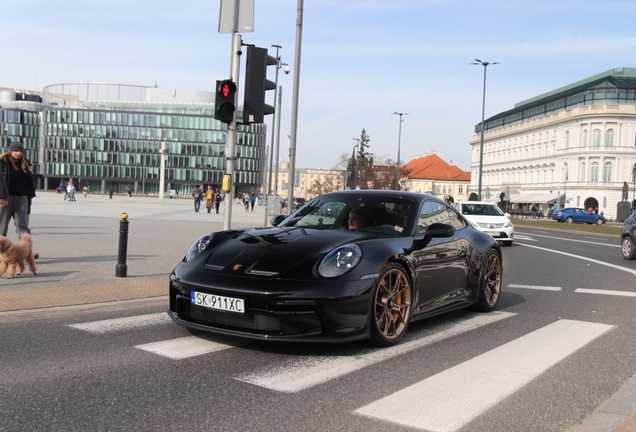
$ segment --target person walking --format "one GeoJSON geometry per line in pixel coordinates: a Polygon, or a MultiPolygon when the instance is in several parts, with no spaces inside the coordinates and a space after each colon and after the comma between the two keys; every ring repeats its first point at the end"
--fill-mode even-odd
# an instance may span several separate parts
{"type": "Polygon", "coordinates": [[[67,197],[66,199],[70,202],[71,201],[76,201],[75,197],[76,189],[73,183],[74,182],[68,182],[68,184],[66,189],[67,195],[66,193],[67,197]]]}
{"type": "Polygon", "coordinates": [[[206,205],[207,213],[211,213],[211,211],[214,201],[214,192],[211,185],[208,185],[205,194],[206,205]]]}
{"type": "Polygon", "coordinates": [[[254,191],[251,191],[249,197],[250,205],[252,213],[253,212],[255,201],[256,203],[256,196],[254,191]]]}
{"type": "Polygon", "coordinates": [[[249,194],[246,192],[244,192],[243,195],[243,204],[246,212],[249,212],[249,194]]]}
{"type": "Polygon", "coordinates": [[[29,201],[36,196],[35,189],[30,170],[31,164],[24,156],[24,149],[23,144],[19,141],[13,141],[9,147],[9,151],[0,155],[0,169],[2,176],[0,183],[0,235],[6,236],[10,219],[13,218],[19,239],[24,234],[31,234],[28,224],[29,220],[29,201]]]}
{"type": "Polygon", "coordinates": [[[194,199],[194,205],[195,213],[198,213],[200,209],[201,201],[203,197],[203,192],[199,185],[196,185],[192,195],[194,199]]]}
{"type": "Polygon", "coordinates": [[[220,213],[219,212],[220,205],[223,199],[222,195],[219,189],[216,189],[216,191],[214,195],[215,206],[216,214],[220,213]]]}
{"type": "Polygon", "coordinates": [[[129,187],[127,189],[128,196],[131,197],[132,197],[132,189],[133,188],[129,187]]]}
{"type": "Polygon", "coordinates": [[[114,188],[112,187],[110,187],[109,192],[109,198],[112,199],[114,191],[114,188]]]}
{"type": "Polygon", "coordinates": [[[86,198],[88,194],[89,190],[88,186],[84,186],[83,191],[84,197],[86,198]]]}

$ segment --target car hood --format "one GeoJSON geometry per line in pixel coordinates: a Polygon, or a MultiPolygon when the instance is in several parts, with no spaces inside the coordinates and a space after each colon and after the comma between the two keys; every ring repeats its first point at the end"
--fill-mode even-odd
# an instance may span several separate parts
{"type": "Polygon", "coordinates": [[[373,235],[352,231],[304,229],[300,227],[280,228],[249,229],[234,232],[217,242],[216,241],[208,248],[210,252],[203,266],[208,269],[234,275],[274,277],[291,270],[302,263],[310,259],[312,267],[316,259],[338,246],[373,237],[373,235]]]}
{"type": "Polygon", "coordinates": [[[509,218],[505,216],[498,216],[478,215],[464,215],[465,218],[469,220],[474,222],[485,223],[505,223],[510,222],[509,218]]]}

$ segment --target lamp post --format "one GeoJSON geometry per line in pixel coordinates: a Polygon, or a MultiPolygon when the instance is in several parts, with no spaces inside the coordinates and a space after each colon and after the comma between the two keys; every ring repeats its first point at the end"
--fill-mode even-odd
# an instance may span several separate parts
{"type": "MultiPolygon", "coordinates": [[[[267,194],[268,196],[272,195],[272,186],[273,160],[274,150],[273,152],[274,144],[274,132],[276,124],[276,118],[275,114],[272,118],[272,128],[270,150],[269,172],[268,177],[268,183],[267,194]]],[[[279,54],[279,50],[283,47],[279,45],[271,45],[276,48],[276,62],[275,83],[274,102],[276,105],[276,100],[278,93],[278,72],[283,65],[286,65],[285,72],[287,75],[289,72],[289,67],[286,63],[282,63],[279,54]]],[[[277,108],[277,112],[280,108],[280,104],[277,108]]]]}
{"type": "Polygon", "coordinates": [[[391,115],[398,115],[399,117],[399,128],[398,147],[396,167],[397,168],[396,173],[396,185],[395,189],[399,191],[400,169],[400,158],[401,136],[401,125],[403,120],[402,116],[410,114],[408,113],[403,113],[394,111],[391,115]]]}
{"type": "Polygon", "coordinates": [[[565,173],[564,192],[563,198],[564,200],[563,208],[566,208],[567,204],[567,186],[568,174],[568,170],[566,169],[565,173]]]}
{"type": "Polygon", "coordinates": [[[358,156],[359,152],[358,148],[360,143],[360,139],[358,138],[354,138],[352,139],[356,141],[356,145],[354,147],[355,153],[355,177],[354,175],[355,182],[358,182],[358,156]]]}
{"type": "Polygon", "coordinates": [[[631,204],[630,207],[631,210],[634,211],[634,203],[636,200],[636,163],[635,163],[632,170],[633,191],[633,199],[631,204]]]}
{"type": "Polygon", "coordinates": [[[482,61],[478,59],[475,59],[476,63],[469,63],[475,65],[483,65],[484,69],[483,91],[482,102],[482,118],[480,126],[481,130],[480,149],[479,161],[478,190],[478,200],[482,200],[482,185],[483,163],[483,157],[484,135],[485,127],[484,123],[485,107],[486,76],[486,72],[488,64],[499,64],[499,62],[493,62],[493,63],[482,61]]]}

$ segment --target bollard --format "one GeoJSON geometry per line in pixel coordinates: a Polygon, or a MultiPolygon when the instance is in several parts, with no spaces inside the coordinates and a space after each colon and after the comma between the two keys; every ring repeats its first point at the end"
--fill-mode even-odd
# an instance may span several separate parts
{"type": "Polygon", "coordinates": [[[127,250],[128,228],[128,214],[123,212],[121,216],[120,227],[118,262],[116,268],[116,277],[127,277],[127,269],[126,260],[127,250]]]}

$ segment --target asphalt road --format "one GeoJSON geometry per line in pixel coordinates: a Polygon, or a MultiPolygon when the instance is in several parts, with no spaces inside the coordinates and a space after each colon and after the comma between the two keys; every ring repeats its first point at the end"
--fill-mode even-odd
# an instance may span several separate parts
{"type": "MultiPolygon", "coordinates": [[[[636,370],[636,324],[634,320],[636,263],[622,260],[615,237],[522,228],[514,245],[504,249],[504,289],[496,313],[481,314],[459,311],[418,322],[410,327],[406,340],[394,349],[371,349],[364,344],[336,345],[275,344],[224,338],[203,334],[193,334],[167,320],[165,296],[99,305],[36,309],[0,313],[0,431],[159,430],[312,430],[382,431],[386,430],[495,431],[598,431],[625,430],[636,407],[636,386],[631,382],[636,370]]],[[[123,283],[114,277],[120,212],[130,213],[129,275],[125,283],[134,286],[157,278],[159,285],[199,233],[213,227],[215,215],[195,214],[189,201],[165,202],[143,214],[144,198],[120,198],[112,207],[107,197],[94,207],[80,197],[76,203],[52,202],[51,207],[61,214],[44,214],[34,209],[32,223],[41,272],[36,278],[27,274],[3,283],[0,293],[17,292],[28,298],[30,292],[94,286],[93,282],[109,287],[123,283]],[[52,257],[57,247],[71,251],[80,268],[52,257]],[[103,215],[65,215],[63,211],[77,205],[103,215]],[[90,230],[99,231],[91,246],[73,244],[91,236],[90,230]],[[161,235],[170,226],[171,235],[161,235]]],[[[262,224],[265,214],[240,214],[262,224]]]]}

